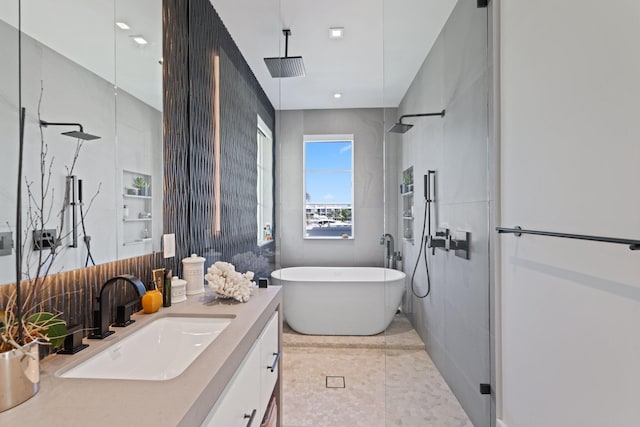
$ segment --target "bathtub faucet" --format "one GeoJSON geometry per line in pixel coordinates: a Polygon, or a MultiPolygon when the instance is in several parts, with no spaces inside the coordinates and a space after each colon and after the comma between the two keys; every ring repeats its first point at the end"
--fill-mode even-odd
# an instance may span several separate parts
{"type": "Polygon", "coordinates": [[[380,240],[380,245],[384,245],[386,242],[385,259],[385,267],[388,268],[395,269],[396,259],[394,249],[394,240],[392,234],[383,234],[380,240]]]}

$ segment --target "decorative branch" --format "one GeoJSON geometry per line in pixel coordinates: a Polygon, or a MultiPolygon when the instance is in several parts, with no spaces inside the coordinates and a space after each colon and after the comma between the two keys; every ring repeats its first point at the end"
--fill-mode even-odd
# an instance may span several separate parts
{"type": "MultiPolygon", "coordinates": [[[[33,261],[32,251],[24,250],[33,244],[33,231],[37,231],[42,236],[55,208],[55,190],[51,185],[55,156],[48,159],[49,155],[48,146],[45,142],[43,129],[40,125],[40,192],[36,195],[33,190],[33,182],[27,182],[27,190],[29,203],[27,213],[27,226],[25,230],[25,237],[23,247],[23,253],[27,252],[27,268],[24,275],[30,283],[23,301],[23,310],[39,304],[38,297],[57,257],[66,250],[63,244],[64,240],[72,234],[71,230],[65,230],[65,212],[70,204],[71,190],[69,183],[65,183],[64,193],[61,206],[57,212],[58,224],[56,229],[57,233],[56,237],[50,244],[49,250],[45,257],[45,251],[41,248],[38,252],[35,264],[35,276],[31,276],[33,261]]],[[[83,145],[83,141],[79,139],[76,145],[70,166],[65,166],[68,177],[73,175],[81,149],[83,145]]],[[[44,91],[42,80],[37,110],[38,122],[41,123],[41,108],[44,91]]]]}

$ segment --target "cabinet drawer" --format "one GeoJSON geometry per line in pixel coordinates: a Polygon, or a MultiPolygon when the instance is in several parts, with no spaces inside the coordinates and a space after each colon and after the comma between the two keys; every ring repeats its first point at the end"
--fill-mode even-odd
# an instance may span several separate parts
{"type": "Polygon", "coordinates": [[[223,393],[201,426],[214,427],[258,427],[261,419],[260,400],[260,386],[259,382],[260,374],[258,370],[260,359],[260,351],[259,341],[255,342],[249,353],[230,381],[223,393]],[[253,419],[250,425],[249,421],[253,414],[253,419]]]}
{"type": "Polygon", "coordinates": [[[279,346],[278,333],[279,319],[276,311],[267,324],[260,336],[259,340],[261,347],[261,383],[260,406],[260,413],[264,414],[269,403],[275,385],[278,378],[278,366],[280,362],[281,351],[279,346]]]}
{"type": "Polygon", "coordinates": [[[266,411],[278,377],[278,366],[280,362],[279,335],[279,319],[277,310],[269,320],[238,369],[209,413],[202,426],[211,427],[258,427],[266,411]]]}

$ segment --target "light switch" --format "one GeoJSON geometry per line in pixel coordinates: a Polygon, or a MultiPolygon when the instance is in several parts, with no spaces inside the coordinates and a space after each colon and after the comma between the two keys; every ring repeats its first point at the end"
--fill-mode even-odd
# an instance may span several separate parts
{"type": "Polygon", "coordinates": [[[10,232],[0,232],[0,256],[2,256],[11,255],[13,246],[12,233],[10,232]]]}
{"type": "Polygon", "coordinates": [[[175,234],[163,234],[162,246],[163,248],[163,257],[166,258],[170,258],[175,256],[175,234]]]}

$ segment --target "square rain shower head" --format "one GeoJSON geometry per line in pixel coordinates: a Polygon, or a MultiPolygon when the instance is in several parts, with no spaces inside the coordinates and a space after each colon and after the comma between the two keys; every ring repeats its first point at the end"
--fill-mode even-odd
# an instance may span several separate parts
{"type": "Polygon", "coordinates": [[[305,76],[305,69],[302,56],[289,56],[287,57],[278,57],[264,58],[265,63],[270,73],[273,78],[278,78],[301,77],[305,76]]]}
{"type": "Polygon", "coordinates": [[[78,131],[70,131],[66,132],[63,132],[62,135],[68,136],[74,138],[85,140],[93,140],[100,139],[101,137],[89,134],[84,132],[78,131]]]}
{"type": "Polygon", "coordinates": [[[388,131],[390,133],[398,133],[402,134],[405,133],[410,130],[413,126],[412,124],[396,123],[395,125],[391,127],[388,131]]]}

